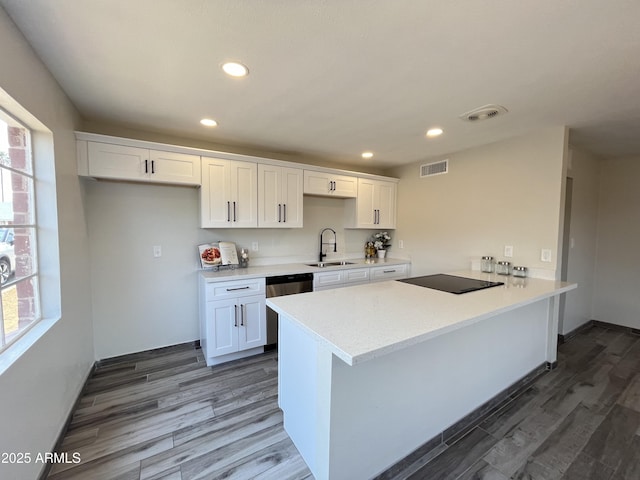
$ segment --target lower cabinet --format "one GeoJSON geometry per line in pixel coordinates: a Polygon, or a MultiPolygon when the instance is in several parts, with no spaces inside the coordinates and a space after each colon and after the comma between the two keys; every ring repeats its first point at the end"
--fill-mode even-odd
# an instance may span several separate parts
{"type": "Polygon", "coordinates": [[[233,281],[210,283],[201,278],[200,297],[200,318],[201,344],[205,357],[208,366],[214,365],[264,352],[264,346],[266,342],[266,311],[265,278],[233,281]]]}
{"type": "Polygon", "coordinates": [[[354,269],[346,269],[342,270],[338,269],[314,273],[313,290],[316,291],[332,289],[373,282],[405,278],[409,275],[409,264],[394,264],[396,265],[369,267],[354,269]]]}
{"type": "Polygon", "coordinates": [[[333,270],[324,272],[314,273],[313,288],[314,291],[326,290],[331,289],[355,285],[369,282],[369,268],[359,268],[361,269],[333,270]]]}

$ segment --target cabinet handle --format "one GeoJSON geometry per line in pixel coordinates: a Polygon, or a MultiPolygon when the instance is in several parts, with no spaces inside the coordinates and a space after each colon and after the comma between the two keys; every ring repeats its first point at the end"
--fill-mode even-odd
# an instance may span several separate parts
{"type": "Polygon", "coordinates": [[[384,270],[383,273],[394,273],[396,272],[395,268],[394,270],[384,270]]]}
{"type": "Polygon", "coordinates": [[[237,309],[237,305],[234,305],[234,327],[238,327],[237,317],[238,315],[237,309]]]}
{"type": "Polygon", "coordinates": [[[335,191],[336,189],[336,182],[334,181],[332,181],[332,190],[335,191]]]}
{"type": "Polygon", "coordinates": [[[286,212],[286,204],[283,204],[283,222],[285,222],[285,224],[287,220],[286,217],[287,217],[286,212]]]}
{"type": "Polygon", "coordinates": [[[151,173],[154,174],[155,174],[155,162],[153,159],[151,162],[151,173]]]}
{"type": "Polygon", "coordinates": [[[229,222],[231,221],[230,216],[230,203],[228,200],[227,205],[227,221],[229,222]]]}
{"type": "Polygon", "coordinates": [[[278,221],[280,224],[281,220],[281,204],[278,204],[278,221]]]}
{"type": "Polygon", "coordinates": [[[145,159],[145,174],[149,173],[148,172],[148,161],[149,160],[145,159]]]}
{"type": "Polygon", "coordinates": [[[234,200],[233,205],[233,221],[235,222],[237,221],[236,214],[236,203],[234,200]]]}
{"type": "Polygon", "coordinates": [[[240,307],[240,317],[241,319],[240,326],[244,326],[244,311],[245,305],[241,304],[240,307]]]}
{"type": "Polygon", "coordinates": [[[225,290],[228,292],[242,290],[250,289],[252,287],[248,286],[242,286],[244,287],[228,288],[225,290]]]}

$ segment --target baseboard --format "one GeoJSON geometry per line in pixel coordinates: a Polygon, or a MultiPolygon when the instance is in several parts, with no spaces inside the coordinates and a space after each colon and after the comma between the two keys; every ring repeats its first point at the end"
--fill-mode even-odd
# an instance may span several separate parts
{"type": "MultiPolygon", "coordinates": [[[[54,447],[51,451],[54,452],[59,452],[63,441],[73,418],[73,415],[77,408],[85,390],[98,365],[98,362],[94,362],[90,369],[89,369],[84,381],[82,387],[79,391],[75,401],[67,416],[67,418],[62,427],[55,442],[54,447]]],[[[40,480],[46,480],[53,464],[48,462],[47,462],[42,469],[38,478],[40,480]]]]}
{"type": "Polygon", "coordinates": [[[577,335],[593,327],[599,327],[611,330],[619,331],[640,336],[640,329],[633,328],[592,319],[573,330],[565,334],[558,334],[558,343],[561,344],[565,343],[577,335]]]}

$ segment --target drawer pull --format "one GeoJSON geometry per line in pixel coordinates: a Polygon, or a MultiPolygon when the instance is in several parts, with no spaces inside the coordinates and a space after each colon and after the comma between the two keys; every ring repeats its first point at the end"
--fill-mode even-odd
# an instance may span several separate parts
{"type": "Polygon", "coordinates": [[[231,291],[233,291],[249,289],[252,287],[248,286],[242,286],[244,287],[228,288],[225,290],[229,292],[231,291]]]}
{"type": "Polygon", "coordinates": [[[394,270],[384,270],[383,273],[394,273],[396,272],[395,268],[394,270]]]}

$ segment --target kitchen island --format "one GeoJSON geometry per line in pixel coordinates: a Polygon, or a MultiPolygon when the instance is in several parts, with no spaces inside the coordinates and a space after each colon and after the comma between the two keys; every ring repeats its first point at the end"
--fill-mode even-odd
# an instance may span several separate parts
{"type": "Polygon", "coordinates": [[[279,313],[279,404],[284,413],[284,427],[317,479],[366,479],[377,475],[531,372],[556,363],[558,295],[573,289],[577,285],[538,279],[516,279],[465,271],[452,274],[466,277],[504,281],[505,285],[459,295],[455,295],[395,281],[269,299],[266,304],[279,313]]]}

